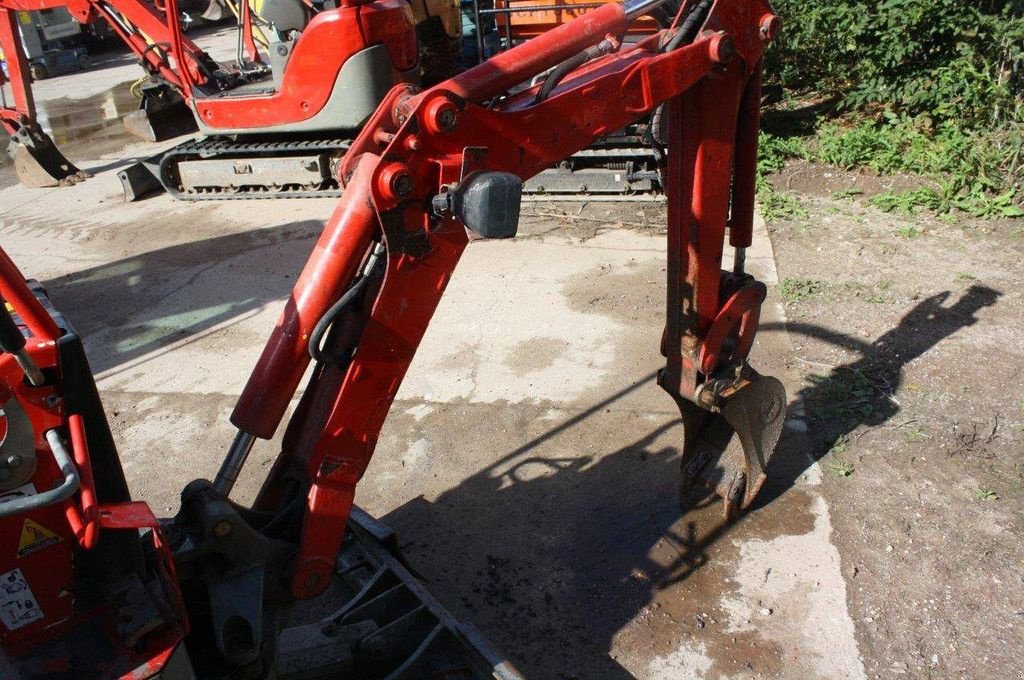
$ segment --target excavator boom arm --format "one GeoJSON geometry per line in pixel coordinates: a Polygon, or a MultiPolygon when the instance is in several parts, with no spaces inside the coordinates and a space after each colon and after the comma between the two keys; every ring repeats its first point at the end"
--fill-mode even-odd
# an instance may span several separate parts
{"type": "MultiPolygon", "coordinates": [[[[666,30],[628,47],[618,42],[631,17],[657,3],[608,4],[422,93],[400,85],[389,94],[355,141],[340,168],[345,191],[295,289],[231,418],[241,432],[218,477],[219,491],[228,492],[255,437],[271,438],[310,360],[309,339],[344,294],[371,278],[361,319],[355,312],[335,324],[360,328],[331,349],[340,359],[318,368],[286,436],[284,451],[263,493],[268,505],[286,479],[308,488],[301,543],[292,579],[292,593],[301,599],[320,593],[331,571],[358,483],[364,472],[393,399],[471,233],[495,237],[513,236],[519,199],[517,184],[665,103],[668,123],[668,311],[662,346],[667,362],[659,382],[678,401],[694,437],[722,418],[725,399],[759,379],[746,364],[765,288],[742,271],[720,271],[727,225],[740,252],[750,244],[758,116],[754,98],[760,86],[763,47],[778,23],[763,0],[719,0],[692,37],[677,41],[680,29],[666,30]],[[516,87],[586,50],[595,55],[554,86],[516,87]],[[377,274],[359,267],[380,243],[386,248],[384,272],[377,274]]],[[[763,461],[751,471],[749,452],[717,475],[727,475],[727,513],[748,504],[763,479],[763,461]]],[[[770,451],[775,443],[761,441],[764,423],[748,437],[770,451]]],[[[726,455],[725,446],[710,460],[712,467],[726,455]]]]}

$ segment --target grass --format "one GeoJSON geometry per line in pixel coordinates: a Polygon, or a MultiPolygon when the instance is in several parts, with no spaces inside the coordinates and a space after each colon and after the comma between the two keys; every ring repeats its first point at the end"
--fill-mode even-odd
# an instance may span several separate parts
{"type": "Polygon", "coordinates": [[[882,392],[881,386],[859,370],[839,368],[827,375],[813,374],[808,378],[814,385],[814,393],[808,400],[808,412],[817,420],[827,422],[843,423],[870,418],[878,414],[877,402],[882,392]]]}
{"type": "Polygon", "coordinates": [[[881,175],[905,173],[928,178],[930,186],[899,192],[884,192],[870,199],[869,203],[883,210],[912,213],[922,210],[942,214],[957,210],[978,218],[1024,218],[1024,196],[1015,188],[1014,170],[1007,167],[1007,159],[1019,153],[1024,141],[1016,138],[1001,139],[994,135],[970,132],[952,123],[936,125],[926,117],[912,118],[884,112],[877,119],[849,119],[827,123],[817,129],[814,143],[806,145],[805,157],[848,170],[867,168],[881,175]]]}
{"type": "Polygon", "coordinates": [[[831,199],[835,201],[846,200],[851,200],[855,197],[863,194],[862,190],[851,188],[836,191],[831,194],[831,199]]]}
{"type": "Polygon", "coordinates": [[[779,294],[783,301],[791,304],[812,298],[826,291],[828,287],[827,283],[823,281],[814,279],[804,279],[784,278],[779,285],[779,294]]]}
{"type": "Polygon", "coordinates": [[[849,450],[850,444],[850,439],[848,434],[843,434],[836,438],[829,449],[828,453],[844,453],[849,450]]]}
{"type": "Polygon", "coordinates": [[[852,463],[845,461],[838,460],[830,463],[829,462],[828,469],[830,473],[837,477],[849,477],[854,473],[855,467],[852,463]]]}
{"type": "Polygon", "coordinates": [[[994,491],[985,487],[980,487],[974,491],[974,497],[976,500],[991,501],[999,500],[999,495],[994,491]]]}
{"type": "Polygon", "coordinates": [[[761,213],[765,220],[771,222],[806,217],[810,214],[793,194],[776,190],[767,179],[767,175],[783,170],[787,159],[803,157],[805,152],[802,140],[794,137],[779,137],[761,131],[759,139],[756,185],[756,194],[761,213]]]}
{"type": "Polygon", "coordinates": [[[781,220],[789,220],[808,217],[809,212],[794,194],[776,190],[765,180],[758,192],[758,202],[762,216],[766,221],[773,222],[781,220]]]}
{"type": "MultiPolygon", "coordinates": [[[[912,214],[922,211],[942,215],[958,211],[977,218],[1024,218],[1024,191],[1015,180],[1016,166],[1007,162],[1008,158],[1024,155],[1024,138],[1012,137],[1004,140],[996,135],[970,132],[952,123],[936,125],[926,117],[914,118],[884,112],[875,118],[848,118],[821,124],[810,137],[780,137],[762,131],[760,138],[757,196],[766,220],[806,217],[807,212],[794,196],[776,191],[765,178],[782,169],[789,158],[800,158],[849,170],[867,168],[881,175],[910,174],[927,180],[928,185],[901,191],[886,191],[869,198],[866,203],[884,211],[912,214]]],[[[852,188],[833,192],[832,200],[849,200],[863,192],[852,188]]]]}
{"type": "Polygon", "coordinates": [[[965,272],[959,271],[955,273],[955,279],[962,281],[976,281],[977,277],[972,274],[965,272]]]}
{"type": "Polygon", "coordinates": [[[907,443],[917,443],[923,441],[926,437],[926,433],[921,428],[911,428],[904,431],[904,437],[907,443]]]}
{"type": "Polygon", "coordinates": [[[907,225],[896,230],[896,233],[900,236],[904,238],[911,239],[915,238],[921,235],[922,231],[915,227],[907,225]]]}

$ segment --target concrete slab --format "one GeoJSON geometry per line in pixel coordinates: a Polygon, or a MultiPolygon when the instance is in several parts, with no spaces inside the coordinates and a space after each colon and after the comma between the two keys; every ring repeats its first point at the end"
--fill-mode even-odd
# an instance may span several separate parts
{"type": "MultiPolygon", "coordinates": [[[[663,314],[664,238],[651,230],[618,228],[587,234],[544,220],[531,222],[515,242],[476,242],[467,250],[395,404],[357,501],[398,529],[406,554],[444,604],[477,626],[532,678],[862,678],[864,674],[846,604],[846,583],[832,538],[830,511],[816,488],[819,472],[806,456],[805,425],[794,419],[758,509],[731,526],[722,523],[717,502],[682,509],[676,486],[682,434],[674,404],[654,383],[663,314]]],[[[55,190],[0,189],[0,239],[25,272],[40,278],[85,336],[133,491],[164,515],[176,510],[178,490],[194,476],[212,476],[233,433],[226,418],[332,202],[328,200],[183,204],[164,196],[127,206],[120,204],[112,170],[78,186],[55,190]]],[[[790,351],[779,306],[770,306],[754,355],[758,369],[785,377],[790,351]]],[[[251,499],[276,450],[273,442],[259,444],[239,483],[237,499],[251,499]]],[[[762,224],[747,263],[763,280],[776,281],[771,250],[762,224]]]]}

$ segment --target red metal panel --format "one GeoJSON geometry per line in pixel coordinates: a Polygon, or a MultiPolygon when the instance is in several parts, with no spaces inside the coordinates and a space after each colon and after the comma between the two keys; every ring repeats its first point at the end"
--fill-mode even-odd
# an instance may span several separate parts
{"type": "Polygon", "coordinates": [[[225,97],[196,100],[196,110],[207,126],[217,129],[259,128],[307,120],[317,114],[327,102],[342,66],[354,54],[375,43],[383,43],[387,47],[397,69],[409,69],[417,62],[417,46],[410,6],[403,0],[379,0],[368,4],[319,12],[306,28],[286,66],[280,91],[268,96],[225,97]]]}
{"type": "Polygon", "coordinates": [[[13,306],[24,321],[37,341],[46,341],[56,339],[60,334],[59,328],[25,283],[25,278],[17,267],[4,250],[0,247],[0,295],[13,306]]]}

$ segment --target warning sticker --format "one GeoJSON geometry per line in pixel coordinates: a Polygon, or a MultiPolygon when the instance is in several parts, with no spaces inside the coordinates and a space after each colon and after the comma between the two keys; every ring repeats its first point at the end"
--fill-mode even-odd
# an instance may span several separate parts
{"type": "Polygon", "coordinates": [[[0,620],[9,631],[13,631],[45,617],[28,584],[20,568],[0,575],[0,620]]]}
{"type": "Polygon", "coordinates": [[[25,519],[23,525],[17,555],[19,558],[31,554],[56,543],[60,542],[61,538],[55,533],[30,519],[25,519]]]}

